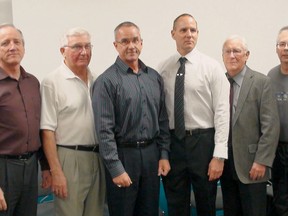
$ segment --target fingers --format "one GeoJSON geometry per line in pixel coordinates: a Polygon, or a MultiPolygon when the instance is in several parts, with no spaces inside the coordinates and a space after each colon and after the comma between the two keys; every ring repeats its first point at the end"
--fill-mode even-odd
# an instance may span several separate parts
{"type": "Polygon", "coordinates": [[[130,178],[120,183],[116,184],[118,188],[119,186],[119,188],[126,187],[130,187],[132,184],[132,182],[130,178]]]}
{"type": "Polygon", "coordinates": [[[0,211],[6,211],[7,209],[7,205],[5,200],[6,199],[0,201],[0,211]]]}
{"type": "Polygon", "coordinates": [[[56,186],[52,187],[52,192],[58,197],[63,199],[67,198],[68,194],[67,186],[56,186]]]}
{"type": "Polygon", "coordinates": [[[165,176],[167,176],[168,172],[169,174],[170,168],[168,169],[164,169],[160,168],[158,171],[158,176],[162,176],[160,175],[165,176]]]}
{"type": "Polygon", "coordinates": [[[259,180],[263,178],[264,177],[264,173],[255,171],[251,171],[250,174],[250,178],[253,180],[259,180]]]}
{"type": "Polygon", "coordinates": [[[266,170],[266,166],[256,163],[253,163],[252,167],[249,173],[250,174],[250,178],[253,180],[258,180],[262,179],[265,175],[266,170]]]}
{"type": "Polygon", "coordinates": [[[6,201],[4,195],[4,193],[0,187],[0,211],[6,211],[7,210],[7,206],[6,201]]]}

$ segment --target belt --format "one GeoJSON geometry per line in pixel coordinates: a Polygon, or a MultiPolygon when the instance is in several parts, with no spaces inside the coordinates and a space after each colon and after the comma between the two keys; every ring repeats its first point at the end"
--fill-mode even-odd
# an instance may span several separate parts
{"type": "Polygon", "coordinates": [[[75,150],[83,151],[87,151],[90,152],[90,151],[99,153],[99,145],[86,146],[80,145],[75,145],[71,146],[65,145],[57,145],[57,146],[70,149],[75,150]]]}
{"type": "Polygon", "coordinates": [[[153,140],[155,139],[150,139],[148,140],[141,140],[129,142],[117,143],[117,147],[122,148],[143,148],[148,146],[155,141],[153,140]]]}
{"type": "Polygon", "coordinates": [[[283,141],[279,141],[279,144],[284,145],[288,145],[288,142],[283,141]]]}
{"type": "Polygon", "coordinates": [[[17,160],[25,161],[29,159],[33,156],[35,152],[29,152],[25,153],[21,155],[0,155],[0,158],[4,159],[8,159],[17,160]]]}
{"type": "MultiPolygon", "coordinates": [[[[199,129],[189,130],[185,130],[185,132],[186,136],[190,136],[195,135],[204,134],[209,132],[213,132],[216,130],[213,128],[207,128],[205,129],[199,129]]],[[[171,134],[175,134],[175,130],[173,129],[171,130],[170,131],[171,134]]]]}

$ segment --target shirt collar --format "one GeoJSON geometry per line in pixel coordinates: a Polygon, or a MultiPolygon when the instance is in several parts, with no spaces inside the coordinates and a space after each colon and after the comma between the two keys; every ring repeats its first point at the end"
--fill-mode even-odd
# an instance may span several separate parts
{"type": "MultiPolygon", "coordinates": [[[[23,79],[28,77],[30,76],[21,65],[20,67],[20,78],[18,79],[23,79]]],[[[0,67],[0,80],[3,80],[9,77],[7,73],[0,67]]]]}
{"type": "MultiPolygon", "coordinates": [[[[130,73],[128,72],[133,73],[133,71],[125,62],[121,60],[119,56],[118,56],[115,62],[115,63],[119,68],[120,66],[121,71],[123,72],[130,73]]],[[[146,73],[148,73],[148,69],[146,65],[139,59],[138,58],[139,68],[140,69],[139,72],[141,70],[146,73]]]]}
{"type": "MultiPolygon", "coordinates": [[[[75,78],[79,79],[79,77],[73,73],[70,69],[64,62],[65,61],[63,61],[61,66],[63,70],[63,76],[67,79],[71,79],[75,78]]],[[[87,68],[88,78],[90,81],[93,80],[93,76],[89,68],[87,68]]]]}
{"type": "Polygon", "coordinates": [[[187,60],[188,61],[191,63],[196,62],[194,61],[198,61],[197,57],[199,53],[198,49],[195,47],[194,49],[184,56],[181,56],[177,51],[177,54],[175,56],[175,63],[177,63],[178,62],[180,57],[185,57],[187,60]]]}
{"type": "Polygon", "coordinates": [[[240,87],[241,86],[247,69],[247,66],[245,65],[241,72],[237,74],[237,75],[233,77],[234,82],[240,87]]]}

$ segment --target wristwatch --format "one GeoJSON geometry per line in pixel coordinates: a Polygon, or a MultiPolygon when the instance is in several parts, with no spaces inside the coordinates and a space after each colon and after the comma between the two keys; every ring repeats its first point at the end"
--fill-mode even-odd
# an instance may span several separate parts
{"type": "Polygon", "coordinates": [[[216,159],[220,161],[225,161],[225,158],[217,157],[213,157],[216,159]]]}

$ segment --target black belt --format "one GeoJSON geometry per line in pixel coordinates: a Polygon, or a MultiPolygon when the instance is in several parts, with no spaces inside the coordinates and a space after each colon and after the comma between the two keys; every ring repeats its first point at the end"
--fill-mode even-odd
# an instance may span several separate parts
{"type": "Polygon", "coordinates": [[[279,144],[284,145],[288,145],[288,142],[283,141],[279,141],[279,144]]]}
{"type": "Polygon", "coordinates": [[[69,146],[67,145],[57,145],[57,146],[70,149],[74,150],[85,151],[89,151],[87,152],[91,151],[94,152],[99,153],[99,145],[86,146],[80,145],[69,146]]]}
{"type": "MultiPolygon", "coordinates": [[[[213,128],[208,128],[204,129],[199,129],[189,130],[185,130],[186,137],[187,136],[189,136],[202,134],[210,132],[214,132],[215,129],[213,128]]],[[[175,130],[173,129],[174,130],[170,130],[171,135],[172,134],[175,134],[175,130]]]]}
{"type": "Polygon", "coordinates": [[[29,159],[33,156],[35,152],[27,152],[27,153],[20,155],[0,155],[0,158],[4,159],[8,159],[19,160],[25,161],[29,159]]]}
{"type": "Polygon", "coordinates": [[[131,142],[127,142],[119,143],[117,141],[117,147],[122,148],[143,148],[148,146],[155,141],[152,139],[148,139],[150,140],[140,140],[131,142]]]}

